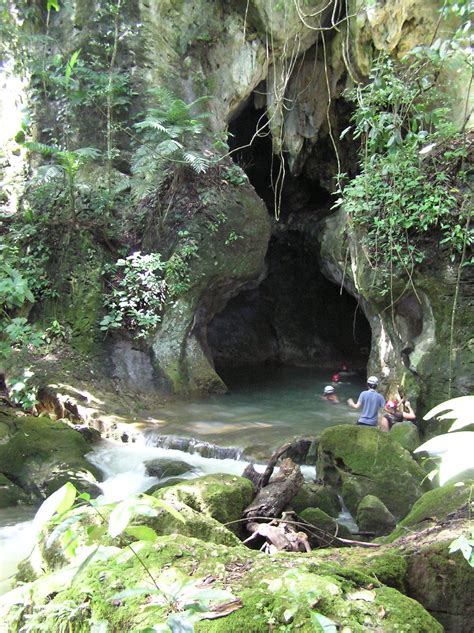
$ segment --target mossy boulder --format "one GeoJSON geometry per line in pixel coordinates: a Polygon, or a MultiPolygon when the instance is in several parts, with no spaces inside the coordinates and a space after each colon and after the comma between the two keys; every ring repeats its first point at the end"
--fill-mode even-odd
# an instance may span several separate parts
{"type": "Polygon", "coordinates": [[[368,532],[377,535],[387,534],[393,530],[396,524],[395,518],[382,501],[373,495],[368,495],[363,498],[358,507],[356,521],[361,532],[368,532]]]}
{"type": "Polygon", "coordinates": [[[337,536],[343,538],[353,538],[348,528],[337,523],[337,521],[319,508],[307,508],[300,513],[301,518],[308,522],[316,528],[318,532],[315,536],[316,540],[326,545],[332,543],[331,537],[337,536]],[[318,535],[320,530],[326,534],[323,536],[318,535]]]}
{"type": "Polygon", "coordinates": [[[178,476],[188,472],[193,471],[193,467],[183,461],[166,458],[158,458],[144,462],[147,474],[161,479],[171,477],[178,477],[178,476]]]}
{"type": "Polygon", "coordinates": [[[0,508],[2,508],[16,505],[19,503],[28,503],[29,498],[23,489],[15,484],[10,479],[0,472],[0,508]]]}
{"type": "Polygon", "coordinates": [[[2,424],[2,442],[0,446],[0,472],[24,491],[32,502],[45,498],[69,480],[81,490],[98,493],[99,489],[94,483],[99,476],[99,471],[84,458],[90,450],[90,446],[79,433],[61,421],[53,421],[48,418],[27,416],[22,417],[2,415],[2,424]]]}
{"type": "Polygon", "coordinates": [[[449,542],[425,543],[411,553],[407,558],[408,565],[406,577],[407,593],[414,599],[421,603],[436,619],[440,621],[447,631],[459,633],[471,633],[474,616],[474,603],[472,599],[474,592],[474,575],[470,566],[460,552],[449,554],[449,542]]]}
{"type": "Polygon", "coordinates": [[[234,547],[240,546],[241,542],[234,533],[225,527],[218,521],[212,517],[204,513],[197,511],[186,504],[178,500],[171,495],[165,496],[165,500],[173,505],[174,509],[178,511],[181,517],[181,521],[165,510],[159,513],[157,517],[149,518],[142,518],[136,521],[139,524],[143,524],[153,528],[159,535],[178,534],[201,539],[208,543],[212,543],[234,547]]]}
{"type": "MultiPolygon", "coordinates": [[[[248,479],[236,476],[224,474],[212,474],[164,488],[154,493],[154,496],[170,503],[177,501],[185,504],[192,509],[221,523],[226,523],[240,519],[244,510],[251,502],[254,492],[253,484],[248,479]]],[[[239,524],[229,525],[229,529],[239,532],[239,524]]]]}
{"type": "MultiPolygon", "coordinates": [[[[166,600],[155,600],[153,581],[163,587],[176,587],[178,604],[205,589],[224,589],[231,594],[224,602],[228,604],[233,599],[236,610],[216,620],[203,619],[195,624],[196,631],[267,633],[270,619],[277,626],[304,631],[316,631],[323,615],[340,628],[356,633],[364,633],[368,630],[427,633],[441,633],[442,627],[417,603],[392,588],[384,586],[374,577],[332,561],[326,561],[316,552],[309,554],[283,554],[273,557],[242,547],[231,548],[179,535],[159,537],[155,543],[138,543],[134,546],[139,558],[128,549],[109,551],[105,560],[92,561],[72,583],[77,567],[68,567],[18,588],[0,598],[0,615],[9,633],[18,633],[27,620],[30,627],[54,631],[66,626],[78,631],[85,631],[84,616],[90,622],[106,621],[111,631],[132,631],[163,623],[174,610],[174,605],[166,600]],[[117,597],[119,593],[137,588],[145,588],[142,593],[131,594],[128,598],[117,597]],[[27,602],[34,607],[32,612],[16,607],[27,602]],[[152,603],[153,609],[144,609],[152,603]],[[186,584],[186,589],[177,590],[186,584]]],[[[210,610],[217,605],[210,602],[210,610]]]]}
{"type": "Polygon", "coordinates": [[[338,425],[325,430],[320,438],[317,467],[318,476],[327,484],[335,487],[342,492],[343,498],[351,513],[355,515],[360,501],[368,494],[378,497],[397,519],[404,517],[429,485],[426,480],[426,474],[406,450],[387,433],[382,432],[375,428],[366,428],[355,425],[338,425]]]}
{"type": "Polygon", "coordinates": [[[411,453],[421,444],[418,430],[415,424],[409,421],[406,421],[395,424],[390,431],[391,438],[396,440],[400,445],[411,453]]]}
{"type": "Polygon", "coordinates": [[[463,484],[450,484],[437,488],[426,493],[416,502],[408,515],[400,522],[396,528],[385,540],[385,542],[392,542],[405,534],[412,532],[434,524],[444,519],[452,513],[458,512],[466,514],[468,504],[473,494],[473,490],[474,482],[470,481],[463,484]]]}
{"type": "Polygon", "coordinates": [[[319,508],[332,517],[337,517],[341,510],[340,505],[336,491],[329,486],[311,483],[304,483],[298,493],[290,503],[295,512],[300,513],[307,508],[319,508]]]}

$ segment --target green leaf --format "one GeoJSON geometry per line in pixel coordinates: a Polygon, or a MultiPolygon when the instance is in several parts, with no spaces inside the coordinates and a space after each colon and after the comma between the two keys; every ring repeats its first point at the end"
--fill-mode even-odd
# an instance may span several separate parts
{"type": "Polygon", "coordinates": [[[59,11],[60,9],[59,0],[47,0],[47,12],[50,12],[52,8],[53,9],[56,11],[59,11]]]}
{"type": "Polygon", "coordinates": [[[194,627],[192,623],[186,615],[180,614],[173,614],[167,618],[167,623],[173,633],[194,633],[194,627]]]}
{"type": "Polygon", "coordinates": [[[69,82],[71,77],[72,71],[78,60],[81,50],[82,49],[77,49],[71,56],[66,65],[65,76],[65,80],[67,86],[69,82]]]}
{"type": "Polygon", "coordinates": [[[141,595],[147,595],[159,593],[158,590],[147,587],[136,587],[125,590],[113,595],[110,599],[111,601],[120,600],[124,600],[141,595]]]}
{"type": "Polygon", "coordinates": [[[155,542],[158,537],[156,533],[152,528],[145,526],[130,526],[125,529],[126,533],[141,541],[151,542],[155,542]]]}
{"type": "Polygon", "coordinates": [[[129,523],[131,519],[132,515],[129,504],[128,500],[126,500],[117,504],[109,517],[108,530],[110,536],[115,537],[122,533],[129,523]]]}
{"type": "Polygon", "coordinates": [[[45,500],[38,510],[33,521],[33,527],[36,531],[40,531],[45,524],[56,514],[61,514],[71,507],[73,505],[77,491],[75,487],[69,481],[45,500]]]}
{"type": "Polygon", "coordinates": [[[322,614],[318,613],[311,613],[311,619],[312,623],[318,627],[317,630],[324,631],[324,633],[337,633],[337,627],[336,623],[328,618],[322,614]]]}
{"type": "Polygon", "coordinates": [[[175,518],[185,524],[185,520],[181,514],[170,504],[159,499],[153,498],[153,505],[156,507],[162,508],[172,515],[175,518]]]}
{"type": "Polygon", "coordinates": [[[96,554],[100,546],[101,545],[97,545],[95,549],[91,552],[89,554],[81,563],[79,566],[72,579],[73,582],[80,574],[89,564],[92,561],[96,554]]]}

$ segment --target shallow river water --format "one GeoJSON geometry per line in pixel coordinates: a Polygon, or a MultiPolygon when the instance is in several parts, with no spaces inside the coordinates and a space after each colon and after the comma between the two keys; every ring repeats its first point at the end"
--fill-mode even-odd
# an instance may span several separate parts
{"type": "Polygon", "coordinates": [[[356,399],[364,387],[365,375],[356,375],[342,378],[336,389],[341,404],[333,404],[320,399],[325,385],[330,384],[331,371],[312,368],[284,367],[260,367],[226,373],[223,377],[231,388],[230,393],[201,401],[173,403],[159,409],[148,419],[160,433],[193,437],[224,446],[244,448],[262,445],[272,448],[276,447],[295,435],[316,435],[329,425],[356,423],[357,411],[350,409],[346,402],[349,397],[356,399]]]}
{"type": "MultiPolygon", "coordinates": [[[[290,367],[240,371],[224,377],[231,388],[231,393],[206,400],[168,404],[148,419],[149,425],[161,433],[190,437],[224,446],[253,449],[258,453],[258,447],[275,448],[296,435],[316,435],[328,426],[344,423],[355,423],[358,414],[345,404],[348,397],[356,398],[363,387],[362,376],[347,378],[335,388],[342,403],[334,405],[320,399],[324,386],[330,383],[330,372],[307,368],[290,367]]],[[[242,474],[247,462],[242,460],[207,458],[197,454],[150,446],[145,443],[125,444],[104,440],[95,445],[88,458],[103,471],[104,479],[101,486],[105,501],[117,501],[131,494],[145,491],[160,481],[146,473],[145,461],[158,458],[176,459],[188,463],[191,469],[180,478],[192,478],[212,473],[242,474]]],[[[34,540],[31,520],[36,510],[32,506],[0,509],[0,594],[11,588],[11,578],[19,561],[30,553],[34,540]]],[[[315,468],[303,466],[303,473],[308,480],[314,480],[315,468]]],[[[256,468],[263,470],[264,464],[256,468]]]]}

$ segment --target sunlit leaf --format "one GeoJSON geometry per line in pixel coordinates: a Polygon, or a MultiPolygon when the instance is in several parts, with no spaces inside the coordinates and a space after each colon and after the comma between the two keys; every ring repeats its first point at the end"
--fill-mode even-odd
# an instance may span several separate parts
{"type": "Polygon", "coordinates": [[[318,627],[316,630],[321,630],[325,633],[337,633],[337,627],[336,623],[328,618],[322,614],[318,613],[311,613],[311,619],[312,623],[318,627]]]}
{"type": "Polygon", "coordinates": [[[165,510],[169,513],[175,518],[185,524],[185,520],[181,514],[170,504],[159,499],[154,498],[153,502],[155,506],[161,508],[165,510]]]}
{"type": "Polygon", "coordinates": [[[56,514],[60,514],[71,507],[74,502],[77,490],[69,481],[66,484],[56,491],[49,497],[45,500],[38,510],[33,521],[33,528],[38,531],[56,514]]]}
{"type": "Polygon", "coordinates": [[[115,594],[109,599],[112,601],[119,600],[123,600],[141,595],[148,595],[159,592],[158,590],[147,587],[137,587],[133,588],[130,588],[115,594]]]}
{"type": "Polygon", "coordinates": [[[117,505],[113,510],[109,518],[108,529],[110,536],[115,537],[122,533],[129,523],[131,519],[132,515],[128,501],[117,503],[117,505]]]}
{"type": "Polygon", "coordinates": [[[192,623],[186,615],[182,614],[173,614],[167,618],[167,623],[173,633],[194,633],[194,627],[192,623]]]}
{"type": "Polygon", "coordinates": [[[130,526],[125,529],[126,533],[132,536],[138,540],[149,542],[154,542],[158,539],[156,532],[152,528],[145,526],[130,526]]]}

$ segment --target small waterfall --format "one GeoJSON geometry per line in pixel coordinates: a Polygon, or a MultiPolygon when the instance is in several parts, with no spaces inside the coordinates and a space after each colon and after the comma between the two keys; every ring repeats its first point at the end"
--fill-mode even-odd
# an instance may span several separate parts
{"type": "Polygon", "coordinates": [[[244,461],[243,449],[234,447],[222,447],[205,441],[192,438],[181,437],[173,435],[162,435],[156,430],[151,428],[144,431],[142,438],[143,443],[147,446],[157,447],[169,450],[177,450],[185,453],[198,454],[205,458],[224,459],[230,459],[238,461],[244,461]]]}
{"type": "Polygon", "coordinates": [[[337,519],[338,523],[348,528],[352,534],[357,533],[359,529],[357,524],[354,519],[354,518],[345,504],[343,499],[341,495],[337,495],[341,506],[341,511],[337,519]]]}

